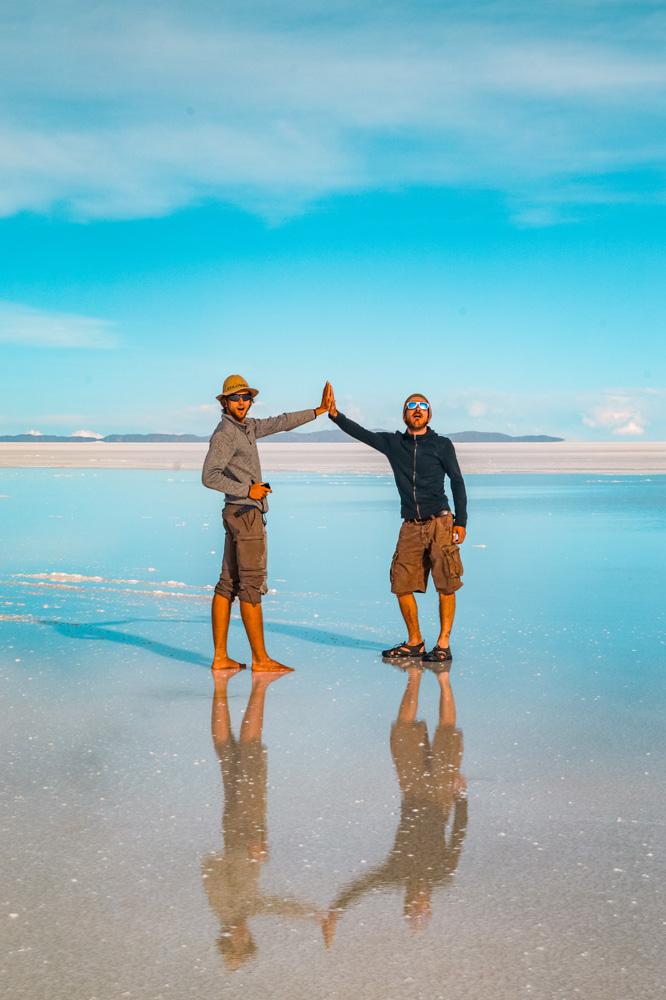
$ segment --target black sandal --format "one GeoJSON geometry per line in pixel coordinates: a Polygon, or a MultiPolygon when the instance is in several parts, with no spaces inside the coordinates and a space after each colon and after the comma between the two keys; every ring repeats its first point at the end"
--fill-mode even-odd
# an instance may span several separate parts
{"type": "Polygon", "coordinates": [[[450,647],[442,647],[436,644],[431,651],[424,656],[424,660],[428,662],[444,662],[452,660],[452,656],[450,647]]]}
{"type": "Polygon", "coordinates": [[[413,657],[416,658],[423,658],[425,654],[425,645],[423,641],[420,643],[412,646],[405,642],[397,644],[390,649],[382,651],[382,657],[393,660],[413,657]]]}

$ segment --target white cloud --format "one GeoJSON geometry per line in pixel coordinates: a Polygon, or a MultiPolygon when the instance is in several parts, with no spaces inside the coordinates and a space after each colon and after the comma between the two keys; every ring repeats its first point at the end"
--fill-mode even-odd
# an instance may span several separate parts
{"type": "Polygon", "coordinates": [[[607,392],[602,396],[600,401],[590,407],[592,415],[584,414],[582,418],[584,424],[590,427],[612,428],[613,435],[643,435],[645,420],[641,412],[641,405],[637,396],[643,400],[651,394],[649,390],[641,389],[628,394],[607,392]]]}
{"type": "Polygon", "coordinates": [[[99,440],[105,436],[102,434],[86,430],[75,431],[71,436],[76,437],[95,439],[99,440]]]}
{"type": "Polygon", "coordinates": [[[0,342],[9,343],[32,347],[73,348],[92,348],[96,349],[111,348],[117,346],[117,339],[112,332],[112,324],[104,320],[72,314],[39,310],[21,304],[9,302],[0,302],[0,342]]]}
{"type": "Polygon", "coordinates": [[[482,417],[486,415],[488,411],[486,404],[478,401],[471,404],[468,408],[468,412],[471,417],[482,417]]]}
{"type": "Polygon", "coordinates": [[[523,225],[545,225],[557,220],[560,205],[647,197],[641,187],[619,191],[608,177],[643,170],[661,170],[666,159],[666,140],[662,125],[666,70],[659,44],[665,33],[663,20],[626,4],[615,4],[613,18],[599,19],[597,5],[571,5],[565,18],[546,3],[534,15],[526,5],[391,5],[379,15],[374,5],[324,4],[310,17],[302,5],[225,4],[223,9],[163,2],[157,14],[150,5],[103,2],[95,4],[33,2],[30,16],[9,17],[0,36],[0,83],[6,98],[0,128],[0,212],[67,210],[80,218],[153,216],[208,198],[230,200],[270,215],[296,211],[308,200],[330,192],[414,184],[484,185],[507,193],[523,225]]]}
{"type": "Polygon", "coordinates": [[[638,424],[635,420],[631,420],[624,426],[616,428],[611,432],[615,435],[640,435],[644,434],[644,428],[638,424]]]}
{"type": "Polygon", "coordinates": [[[43,433],[40,431],[34,430],[30,430],[26,433],[33,436],[43,436],[43,433]]]}

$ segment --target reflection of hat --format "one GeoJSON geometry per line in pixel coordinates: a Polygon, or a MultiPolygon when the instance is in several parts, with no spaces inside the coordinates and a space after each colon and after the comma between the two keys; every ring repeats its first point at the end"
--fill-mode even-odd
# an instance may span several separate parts
{"type": "Polygon", "coordinates": [[[231,375],[225,379],[222,393],[216,397],[221,402],[223,396],[226,396],[240,392],[250,392],[253,398],[258,394],[258,390],[249,387],[248,383],[239,375],[231,375]]]}

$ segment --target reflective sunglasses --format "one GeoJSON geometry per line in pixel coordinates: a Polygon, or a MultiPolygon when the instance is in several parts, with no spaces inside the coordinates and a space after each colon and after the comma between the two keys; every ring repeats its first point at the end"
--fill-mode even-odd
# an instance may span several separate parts
{"type": "Polygon", "coordinates": [[[409,401],[406,405],[406,409],[413,410],[417,408],[424,410],[429,410],[429,403],[422,401],[409,401]]]}
{"type": "Polygon", "coordinates": [[[251,393],[236,393],[230,395],[226,397],[228,400],[236,402],[241,400],[246,401],[251,401],[252,397],[251,393]]]}

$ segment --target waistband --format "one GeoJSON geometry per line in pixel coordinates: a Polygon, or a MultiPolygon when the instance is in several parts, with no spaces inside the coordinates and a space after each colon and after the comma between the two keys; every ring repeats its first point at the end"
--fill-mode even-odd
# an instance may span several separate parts
{"type": "Polygon", "coordinates": [[[451,513],[451,511],[446,509],[431,515],[425,518],[404,519],[404,523],[413,524],[423,524],[427,523],[432,520],[446,515],[451,513]]]}

